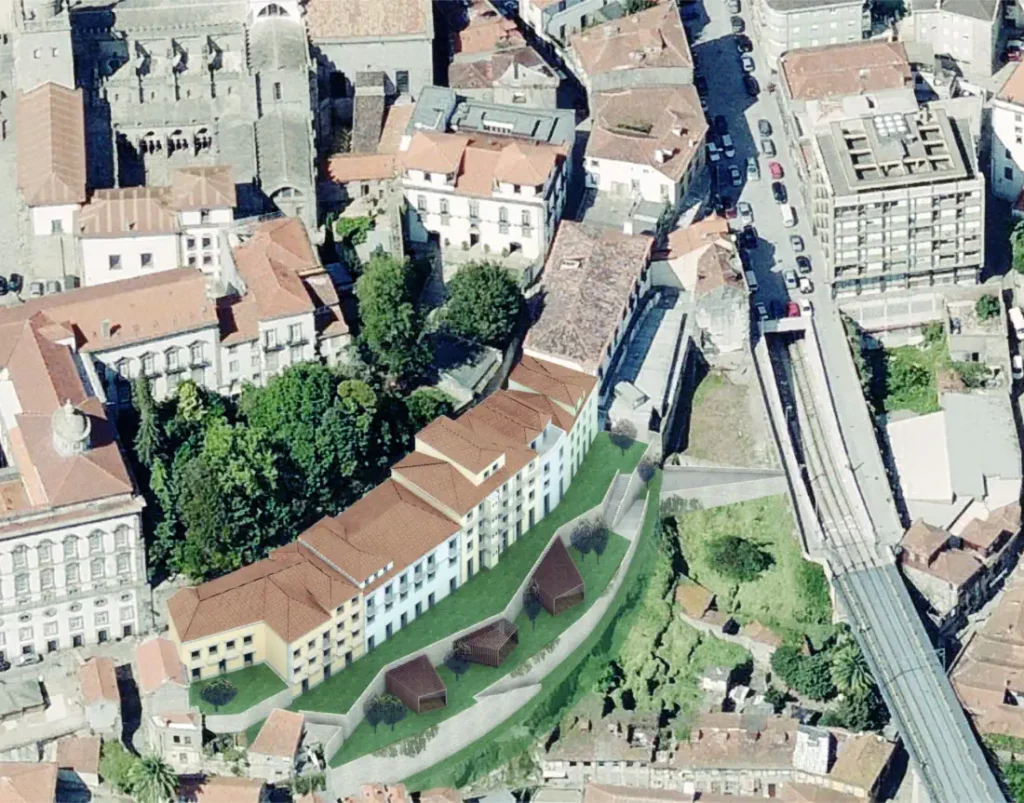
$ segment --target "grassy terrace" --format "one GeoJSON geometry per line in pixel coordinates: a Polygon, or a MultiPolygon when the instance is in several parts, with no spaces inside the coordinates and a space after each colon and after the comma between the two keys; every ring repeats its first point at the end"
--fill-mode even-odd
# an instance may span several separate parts
{"type": "Polygon", "coordinates": [[[189,688],[190,705],[198,707],[203,714],[236,714],[246,710],[255,704],[285,689],[285,683],[266,665],[260,664],[205,680],[192,682],[189,688]],[[201,690],[214,679],[228,679],[237,689],[237,695],[227,704],[222,706],[218,710],[200,698],[201,690]]]}
{"type": "Polygon", "coordinates": [[[376,731],[365,722],[360,724],[331,761],[331,766],[337,766],[412,736],[417,735],[473,705],[476,694],[515,670],[550,644],[577,621],[601,595],[621,561],[629,545],[626,539],[616,535],[610,539],[605,554],[598,563],[594,555],[584,560],[574,548],[570,552],[586,583],[587,592],[585,601],[555,618],[543,610],[533,625],[523,613],[515,620],[519,630],[519,643],[502,666],[497,668],[474,664],[458,680],[444,665],[437,669],[448,691],[447,707],[420,716],[410,712],[393,730],[385,725],[378,726],[376,731]]]}
{"type": "MultiPolygon", "coordinates": [[[[505,551],[496,569],[481,572],[451,595],[348,668],[296,699],[290,709],[346,713],[381,669],[392,661],[402,658],[502,610],[516,592],[520,584],[559,527],[601,502],[615,473],[632,471],[644,452],[644,444],[636,443],[624,453],[612,445],[607,433],[599,433],[561,502],[550,514],[505,551]]],[[[470,678],[464,676],[461,683],[466,684],[470,678]]]]}

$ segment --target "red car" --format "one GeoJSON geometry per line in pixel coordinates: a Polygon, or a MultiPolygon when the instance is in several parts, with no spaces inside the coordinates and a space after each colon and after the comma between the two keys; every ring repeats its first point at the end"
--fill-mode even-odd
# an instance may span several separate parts
{"type": "Polygon", "coordinates": [[[786,305],[786,317],[800,317],[801,313],[800,307],[797,302],[793,301],[789,301],[786,305]]]}
{"type": "Polygon", "coordinates": [[[736,206],[732,205],[733,206],[728,206],[725,210],[725,217],[728,219],[735,219],[738,213],[736,206]]]}
{"type": "Polygon", "coordinates": [[[771,161],[769,164],[769,169],[772,179],[777,180],[783,178],[784,173],[781,164],[776,161],[771,161]]]}

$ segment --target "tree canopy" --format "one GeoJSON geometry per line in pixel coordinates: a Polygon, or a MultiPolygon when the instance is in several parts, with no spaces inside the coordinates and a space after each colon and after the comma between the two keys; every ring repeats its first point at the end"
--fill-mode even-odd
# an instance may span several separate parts
{"type": "Polygon", "coordinates": [[[774,563],[772,555],[754,542],[735,535],[725,535],[709,541],[705,546],[709,564],[722,576],[740,582],[749,582],[754,580],[774,563]]]}
{"type": "Polygon", "coordinates": [[[409,276],[404,264],[387,255],[378,253],[373,256],[356,284],[355,290],[359,305],[360,339],[374,363],[391,383],[410,382],[423,374],[430,362],[430,355],[424,335],[423,322],[409,291],[409,276]]]}
{"type": "Polygon", "coordinates": [[[523,304],[523,296],[518,281],[508,270],[490,263],[476,263],[462,267],[449,284],[450,298],[444,309],[443,318],[448,329],[459,336],[475,342],[500,348],[507,343],[514,329],[523,304]]]}
{"type": "Polygon", "coordinates": [[[1010,238],[1013,268],[1019,272],[1024,273],[1024,219],[1016,222],[1011,231],[1010,238]]]}
{"type": "Polygon", "coordinates": [[[173,769],[158,755],[151,754],[143,756],[136,761],[129,771],[129,777],[132,799],[138,803],[172,803],[177,797],[178,778],[173,769]]]}

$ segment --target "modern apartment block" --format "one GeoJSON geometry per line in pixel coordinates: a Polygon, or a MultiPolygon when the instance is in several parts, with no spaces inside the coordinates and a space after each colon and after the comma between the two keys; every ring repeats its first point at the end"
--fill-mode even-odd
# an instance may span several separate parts
{"type": "Polygon", "coordinates": [[[141,530],[142,497],[138,493],[96,389],[100,384],[91,360],[75,348],[76,334],[65,318],[40,310],[25,316],[4,316],[0,321],[0,542],[0,654],[11,660],[22,654],[41,654],[135,635],[148,630],[146,562],[141,530]]]}
{"type": "Polygon", "coordinates": [[[597,404],[593,378],[528,356],[511,372],[508,390],[498,392],[458,419],[440,417],[417,434],[414,451],[393,467],[392,477],[336,517],[326,517],[262,561],[196,587],[182,590],[169,600],[170,634],[192,679],[200,679],[256,664],[266,664],[298,694],[342,669],[395,634],[484,569],[499,571],[501,553],[552,510],[562,497],[597,432],[597,404]]]}
{"type": "Polygon", "coordinates": [[[976,284],[984,257],[985,180],[978,170],[970,130],[942,109],[922,108],[918,112],[870,116],[830,123],[828,129],[814,138],[816,161],[811,173],[812,224],[826,256],[828,278],[836,296],[947,284],[976,284]]]}
{"type": "Polygon", "coordinates": [[[868,37],[871,31],[870,3],[863,0],[751,0],[753,7],[753,28],[770,67],[774,69],[783,53],[799,49],[859,41],[868,37]]]}
{"type": "Polygon", "coordinates": [[[984,79],[995,73],[1001,64],[999,44],[1004,20],[1003,3],[998,0],[911,0],[906,4],[908,12],[898,24],[899,38],[912,47],[925,48],[934,56],[945,55],[953,58],[966,75],[984,79]]]}

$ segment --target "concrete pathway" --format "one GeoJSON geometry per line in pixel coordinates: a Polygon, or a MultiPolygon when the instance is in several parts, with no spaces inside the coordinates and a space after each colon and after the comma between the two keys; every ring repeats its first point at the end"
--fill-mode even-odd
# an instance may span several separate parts
{"type": "Polygon", "coordinates": [[[339,797],[355,794],[364,782],[396,783],[443,761],[474,742],[502,723],[529,701],[540,689],[540,682],[575,651],[589,636],[609,609],[624,579],[638,544],[638,535],[643,523],[646,494],[633,501],[615,531],[632,541],[615,575],[600,596],[574,625],[561,634],[554,646],[539,659],[531,659],[528,671],[517,676],[507,675],[478,694],[474,705],[440,724],[436,735],[421,753],[414,756],[379,757],[372,754],[354,760],[329,771],[329,788],[332,795],[339,797]]]}
{"type": "Polygon", "coordinates": [[[784,471],[773,469],[749,469],[722,467],[671,467],[664,470],[661,495],[662,500],[673,499],[694,499],[705,509],[776,495],[789,493],[784,471]]]}

